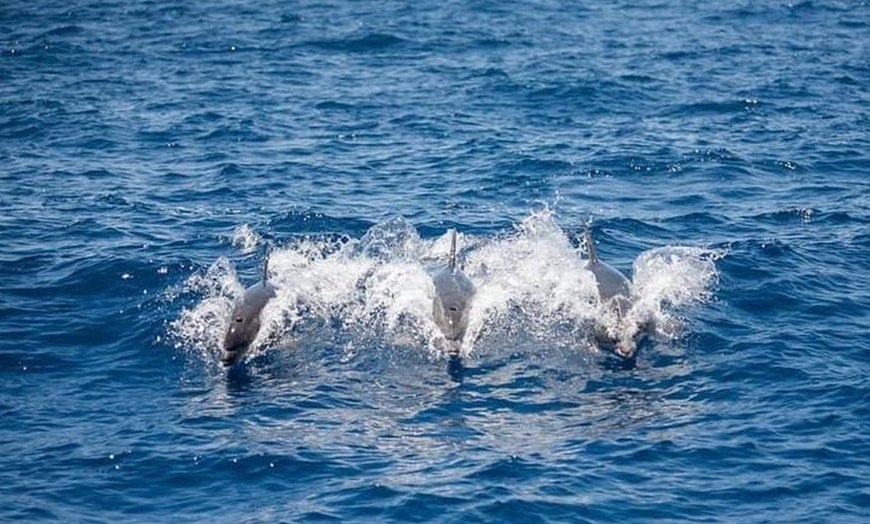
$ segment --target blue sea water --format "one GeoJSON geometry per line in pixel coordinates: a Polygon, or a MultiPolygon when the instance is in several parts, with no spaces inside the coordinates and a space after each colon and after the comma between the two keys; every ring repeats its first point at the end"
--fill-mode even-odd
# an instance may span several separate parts
{"type": "Polygon", "coordinates": [[[409,2],[249,1],[180,2],[85,0],[63,3],[5,0],[0,15],[0,521],[123,522],[866,522],[870,515],[870,277],[870,8],[864,1],[700,2],[686,0],[409,2]],[[600,257],[632,277],[636,315],[651,326],[633,359],[624,360],[596,342],[594,326],[623,330],[596,301],[594,283],[583,266],[582,228],[590,219],[600,257]],[[461,363],[443,356],[431,318],[431,268],[444,258],[449,228],[459,231],[462,262],[478,289],[461,363]],[[230,371],[220,365],[221,341],[234,298],[257,279],[266,251],[280,294],[264,311],[264,328],[250,356],[230,371]]]}

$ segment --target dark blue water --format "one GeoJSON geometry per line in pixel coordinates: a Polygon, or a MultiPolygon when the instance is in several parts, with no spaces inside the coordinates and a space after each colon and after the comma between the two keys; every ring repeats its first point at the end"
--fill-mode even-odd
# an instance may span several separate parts
{"type": "Polygon", "coordinates": [[[863,522],[870,518],[870,290],[870,6],[859,1],[749,2],[424,2],[47,2],[4,1],[0,15],[0,520],[84,522],[666,522],[863,522]],[[583,225],[591,219],[600,257],[634,277],[635,313],[651,326],[634,359],[624,360],[596,342],[594,325],[613,326],[581,261],[583,225]],[[464,265],[479,289],[461,362],[441,354],[431,318],[431,266],[445,255],[448,228],[459,230],[464,265]],[[218,362],[232,300],[256,278],[268,248],[280,296],[266,308],[262,335],[242,364],[228,372],[218,362]],[[295,307],[298,294],[310,298],[307,310],[295,307]]]}

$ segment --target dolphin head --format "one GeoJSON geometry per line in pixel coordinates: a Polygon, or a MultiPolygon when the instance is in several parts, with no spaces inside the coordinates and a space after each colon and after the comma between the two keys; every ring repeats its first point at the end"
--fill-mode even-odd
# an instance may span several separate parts
{"type": "Polygon", "coordinates": [[[225,353],[222,362],[229,367],[245,354],[255,339],[259,331],[261,323],[260,315],[267,302],[275,296],[275,287],[267,282],[260,282],[246,289],[243,295],[235,304],[230,320],[230,324],[226,332],[223,345],[225,353]]]}
{"type": "Polygon", "coordinates": [[[433,280],[435,285],[435,297],[433,301],[433,318],[447,340],[454,341],[461,341],[467,328],[470,303],[475,291],[473,284],[462,272],[457,269],[447,268],[435,275],[433,280]]]}

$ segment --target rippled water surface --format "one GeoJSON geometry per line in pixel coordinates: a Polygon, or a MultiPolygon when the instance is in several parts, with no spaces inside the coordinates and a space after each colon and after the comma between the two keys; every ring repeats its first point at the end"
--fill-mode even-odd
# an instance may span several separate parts
{"type": "Polygon", "coordinates": [[[296,2],[220,0],[208,3],[81,1],[61,5],[10,0],[0,6],[0,448],[0,520],[84,522],[732,522],[865,522],[870,514],[869,278],[870,238],[870,6],[861,1],[703,3],[675,0],[631,2],[296,2]],[[447,258],[450,228],[459,231],[460,263],[477,288],[460,359],[448,359],[432,315],[432,274],[447,258]],[[233,300],[258,279],[266,252],[278,294],[264,309],[258,339],[240,364],[228,369],[219,363],[233,300]],[[632,306],[627,318],[600,303],[582,237],[589,222],[600,258],[632,277],[632,306]],[[635,357],[623,360],[599,335],[627,333],[638,343],[635,357]]]}

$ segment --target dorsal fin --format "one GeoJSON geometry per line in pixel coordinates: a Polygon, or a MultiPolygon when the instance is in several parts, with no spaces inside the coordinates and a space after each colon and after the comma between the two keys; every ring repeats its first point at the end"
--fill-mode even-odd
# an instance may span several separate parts
{"type": "Polygon", "coordinates": [[[267,251],[265,258],[264,256],[264,261],[261,278],[262,278],[262,283],[264,286],[267,284],[268,280],[269,260],[270,252],[267,251]]]}
{"type": "Polygon", "coordinates": [[[585,242],[591,265],[598,262],[598,258],[597,253],[592,236],[591,230],[588,224],[584,226],[584,234],[585,242]]]}
{"type": "Polygon", "coordinates": [[[455,271],[457,262],[456,251],[457,253],[457,233],[455,229],[451,229],[451,242],[450,253],[448,262],[448,266],[451,271],[455,271]]]}

